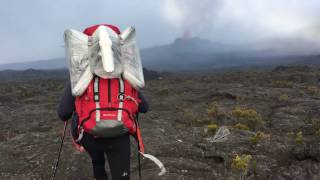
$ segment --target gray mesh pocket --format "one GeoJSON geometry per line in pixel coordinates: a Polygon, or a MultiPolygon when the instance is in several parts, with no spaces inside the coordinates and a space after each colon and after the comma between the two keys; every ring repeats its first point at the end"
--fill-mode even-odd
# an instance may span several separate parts
{"type": "Polygon", "coordinates": [[[102,137],[112,137],[119,136],[119,135],[127,133],[129,131],[124,125],[122,121],[114,120],[105,120],[101,119],[91,131],[90,133],[95,136],[102,137]]]}

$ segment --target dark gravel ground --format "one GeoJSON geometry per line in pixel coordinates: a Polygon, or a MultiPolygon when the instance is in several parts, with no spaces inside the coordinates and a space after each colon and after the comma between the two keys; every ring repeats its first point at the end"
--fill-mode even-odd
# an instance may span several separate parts
{"type": "MultiPolygon", "coordinates": [[[[279,179],[316,180],[320,179],[320,97],[320,91],[318,81],[320,74],[319,68],[306,68],[284,67],[269,71],[257,72],[253,71],[216,73],[194,76],[190,74],[160,74],[159,78],[148,81],[144,92],[150,103],[150,112],[140,116],[141,125],[147,152],[159,158],[166,166],[168,173],[161,177],[157,176],[158,170],[156,166],[147,160],[142,160],[142,169],[143,179],[149,180],[156,179],[206,180],[217,179],[279,179]],[[225,125],[230,130],[230,135],[221,142],[211,142],[215,129],[225,125]],[[237,107],[243,110],[252,110],[256,113],[240,116],[233,113],[237,107]],[[261,138],[256,137],[257,132],[263,134],[261,138]],[[236,155],[240,156],[240,161],[236,160],[236,155]],[[238,122],[245,128],[239,128],[238,122]],[[247,162],[244,157],[250,157],[247,162]],[[207,111],[213,109],[212,113],[207,111]]],[[[51,167],[56,156],[63,123],[57,119],[56,108],[65,80],[60,78],[47,78],[14,81],[5,81],[0,84],[0,121],[1,125],[0,134],[0,179],[25,180],[50,179],[51,167]]],[[[85,179],[92,179],[91,164],[87,154],[77,152],[73,147],[68,133],[59,166],[57,178],[62,180],[85,179]]],[[[138,179],[135,143],[132,140],[132,179],[138,179]]]]}

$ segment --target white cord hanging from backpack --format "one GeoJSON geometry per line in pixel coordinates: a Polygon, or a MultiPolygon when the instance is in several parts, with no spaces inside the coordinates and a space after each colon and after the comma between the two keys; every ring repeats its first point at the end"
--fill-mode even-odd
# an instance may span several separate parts
{"type": "Polygon", "coordinates": [[[143,153],[139,151],[140,154],[144,157],[154,162],[160,169],[161,170],[158,174],[158,176],[162,176],[163,175],[167,172],[165,167],[161,161],[159,159],[152,155],[143,153]]]}

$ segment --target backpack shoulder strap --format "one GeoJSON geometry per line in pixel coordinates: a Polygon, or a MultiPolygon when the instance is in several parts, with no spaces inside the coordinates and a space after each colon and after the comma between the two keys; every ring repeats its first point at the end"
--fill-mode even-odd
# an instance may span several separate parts
{"type": "Polygon", "coordinates": [[[119,101],[119,108],[117,118],[118,116],[118,121],[121,121],[122,119],[122,112],[124,100],[124,93],[125,89],[124,85],[124,81],[122,77],[120,77],[119,80],[119,97],[118,95],[119,101]]]}
{"type": "Polygon", "coordinates": [[[93,90],[94,95],[94,99],[96,111],[96,120],[97,122],[100,121],[100,109],[99,111],[100,105],[100,88],[99,81],[100,81],[99,77],[96,76],[94,79],[94,92],[93,90]]]}
{"type": "Polygon", "coordinates": [[[99,77],[96,76],[94,79],[94,100],[95,102],[99,102],[100,100],[100,94],[99,93],[100,89],[99,80],[100,82],[99,77]]]}

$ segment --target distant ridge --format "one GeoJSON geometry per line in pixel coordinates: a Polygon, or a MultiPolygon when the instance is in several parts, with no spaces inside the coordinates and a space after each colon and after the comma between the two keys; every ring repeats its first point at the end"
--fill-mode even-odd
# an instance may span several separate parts
{"type": "Polygon", "coordinates": [[[22,80],[39,79],[66,79],[69,75],[68,71],[65,69],[56,69],[52,70],[44,69],[40,70],[32,69],[27,69],[25,70],[4,70],[0,71],[0,76],[1,82],[12,81],[22,80]]]}
{"type": "Polygon", "coordinates": [[[17,70],[36,69],[57,69],[66,68],[67,66],[64,58],[55,58],[57,59],[44,60],[32,61],[28,62],[24,62],[5,64],[0,64],[0,70],[17,70]]]}
{"type": "MultiPolygon", "coordinates": [[[[170,44],[143,49],[141,50],[142,62],[143,66],[150,70],[161,71],[210,71],[218,69],[231,68],[239,68],[257,66],[271,66],[295,64],[298,65],[320,65],[320,53],[313,53],[317,55],[304,54],[298,51],[294,54],[290,52],[296,49],[297,47],[285,49],[288,43],[293,44],[297,44],[295,40],[289,39],[276,41],[279,43],[277,48],[271,48],[266,45],[262,48],[259,48],[259,45],[232,45],[215,42],[205,39],[195,37],[186,39],[178,38],[170,44]]],[[[47,69],[58,69],[67,68],[66,62],[64,58],[56,58],[56,59],[28,62],[6,64],[0,65],[0,70],[6,70],[47,69]]],[[[312,46],[310,45],[304,46],[304,42],[300,46],[307,48],[312,46]]]]}
{"type": "MultiPolygon", "coordinates": [[[[66,79],[69,77],[69,73],[68,69],[64,68],[58,69],[35,69],[29,68],[31,69],[21,70],[4,70],[0,71],[0,76],[1,82],[10,81],[24,80],[37,79],[66,79]]],[[[144,68],[143,70],[144,72],[144,76],[145,80],[149,80],[156,79],[160,77],[159,73],[151,70],[148,70],[144,68]]]]}
{"type": "MultiPolygon", "coordinates": [[[[296,47],[286,50],[287,44],[282,42],[297,42],[292,39],[278,40],[279,44],[277,48],[271,48],[266,45],[260,48],[258,44],[238,45],[232,45],[214,42],[208,40],[195,37],[194,38],[184,39],[178,38],[173,43],[142,50],[142,55],[143,63],[147,68],[159,71],[210,71],[215,69],[228,68],[238,68],[254,66],[262,66],[269,65],[273,66],[291,64],[295,63],[305,65],[309,63],[315,64],[320,61],[320,55],[308,55],[298,51],[294,51],[296,47]],[[289,51],[297,52],[295,54],[289,51]]],[[[304,48],[310,47],[308,46],[304,48]]]]}

